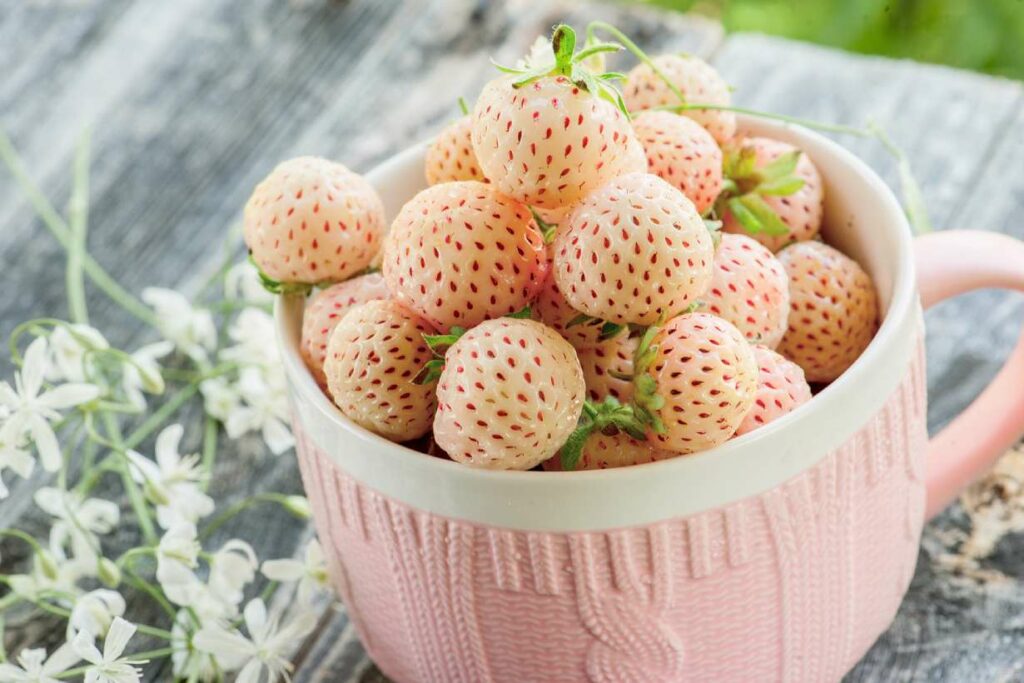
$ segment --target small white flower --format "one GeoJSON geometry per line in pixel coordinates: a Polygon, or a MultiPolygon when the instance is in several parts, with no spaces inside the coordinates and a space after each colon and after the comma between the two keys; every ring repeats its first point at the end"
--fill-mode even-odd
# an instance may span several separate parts
{"type": "Polygon", "coordinates": [[[261,571],[267,578],[281,582],[287,582],[298,581],[298,600],[301,605],[307,605],[311,604],[316,594],[326,589],[328,585],[328,575],[323,550],[317,539],[312,539],[308,544],[305,552],[304,561],[289,559],[270,560],[263,563],[261,571]]]}
{"type": "Polygon", "coordinates": [[[217,337],[213,318],[208,310],[193,307],[185,296],[174,290],[150,287],[142,291],[142,299],[153,308],[156,315],[158,329],[163,337],[174,344],[180,351],[198,362],[206,361],[208,352],[215,348],[217,337]]]}
{"type": "Polygon", "coordinates": [[[171,655],[172,667],[172,672],[177,680],[199,681],[204,683],[219,680],[219,669],[216,658],[211,654],[195,649],[192,643],[192,617],[186,609],[178,610],[171,632],[170,646],[173,650],[171,655]]]}
{"type": "Polygon", "coordinates": [[[265,372],[253,367],[241,370],[237,387],[245,405],[235,409],[226,422],[226,429],[229,434],[241,434],[251,431],[260,431],[266,444],[274,454],[281,454],[294,446],[294,438],[287,424],[289,413],[287,390],[282,379],[273,370],[265,372]]]}
{"type": "Polygon", "coordinates": [[[57,438],[50,423],[61,418],[59,410],[79,405],[97,398],[100,394],[99,388],[94,385],[85,383],[68,383],[43,392],[43,381],[48,365],[46,340],[40,336],[27,347],[21,372],[15,374],[15,389],[5,382],[0,382],[0,403],[8,409],[9,415],[0,429],[0,443],[19,447],[29,438],[34,441],[44,468],[48,471],[57,471],[62,463],[61,453],[57,438]]]}
{"type": "Polygon", "coordinates": [[[119,522],[119,508],[115,503],[97,498],[86,499],[80,493],[64,491],[53,487],[43,487],[36,491],[34,499],[38,507],[56,519],[51,528],[50,539],[51,550],[57,552],[69,545],[77,563],[80,563],[83,570],[93,570],[100,555],[98,536],[110,533],[119,522]]]}
{"type": "Polygon", "coordinates": [[[84,631],[79,633],[72,642],[75,652],[90,665],[85,672],[84,683],[138,683],[141,679],[142,672],[137,665],[146,663],[146,660],[135,660],[122,657],[129,641],[136,631],[136,627],[120,617],[115,617],[106,635],[102,654],[97,648],[91,635],[84,631]]]}
{"type": "Polygon", "coordinates": [[[10,445],[0,444],[0,499],[6,498],[9,494],[9,491],[2,479],[4,469],[10,469],[24,479],[30,476],[34,468],[35,460],[28,451],[10,445]]]}
{"type": "Polygon", "coordinates": [[[10,663],[0,663],[0,681],[7,683],[61,683],[55,676],[69,669],[81,659],[75,652],[69,643],[65,643],[52,653],[48,658],[44,649],[23,649],[17,657],[17,666],[10,663]]]}
{"type": "Polygon", "coordinates": [[[49,366],[48,378],[55,381],[62,380],[69,382],[85,382],[87,374],[86,356],[89,351],[109,349],[109,343],[97,329],[85,324],[69,324],[57,326],[49,337],[49,345],[54,365],[49,366]]]}
{"type": "Polygon", "coordinates": [[[238,606],[244,598],[244,589],[255,577],[258,560],[250,544],[238,539],[233,539],[226,542],[210,559],[210,572],[208,582],[210,592],[225,608],[225,615],[233,616],[237,614],[238,606]]]}
{"type": "Polygon", "coordinates": [[[316,617],[312,612],[303,612],[287,624],[279,628],[276,618],[268,618],[266,607],[261,599],[254,599],[247,604],[243,614],[248,637],[242,635],[239,631],[218,625],[208,625],[199,630],[193,640],[197,649],[214,654],[226,670],[240,670],[236,680],[240,683],[257,683],[265,669],[271,682],[292,672],[292,665],[285,657],[285,652],[293,648],[295,642],[309,633],[315,625],[316,617]]]}
{"type": "Polygon", "coordinates": [[[193,571],[197,565],[197,559],[201,549],[197,538],[195,525],[189,523],[181,522],[170,528],[161,538],[156,552],[157,562],[156,578],[170,601],[179,605],[191,605],[202,586],[193,571]]]}
{"type": "Polygon", "coordinates": [[[155,441],[155,462],[134,451],[129,451],[127,455],[132,465],[133,478],[141,484],[148,499],[156,505],[157,521],[162,528],[168,529],[180,522],[194,523],[214,511],[214,501],[202,491],[199,486],[204,479],[198,455],[193,454],[182,456],[178,451],[183,432],[181,425],[175,424],[164,428],[155,441]]]}
{"type": "Polygon", "coordinates": [[[168,341],[161,341],[141,347],[129,356],[132,362],[123,364],[122,375],[122,387],[130,403],[139,410],[145,409],[146,404],[144,393],[156,395],[162,394],[165,389],[165,383],[157,360],[166,356],[173,351],[174,345],[168,341]]]}
{"type": "Polygon", "coordinates": [[[275,296],[265,289],[261,283],[258,273],[254,265],[247,260],[234,264],[226,273],[224,282],[225,296],[228,300],[236,301],[240,300],[251,303],[262,304],[273,304],[275,296]]]}
{"type": "Polygon", "coordinates": [[[83,575],[81,564],[73,559],[69,560],[62,555],[57,557],[44,549],[41,554],[37,553],[33,558],[32,569],[29,574],[7,575],[7,582],[14,593],[30,601],[37,601],[44,598],[57,596],[70,599],[82,593],[76,583],[83,575]]]}
{"type": "Polygon", "coordinates": [[[280,366],[280,357],[276,345],[273,341],[275,337],[274,320],[268,313],[260,309],[250,307],[241,311],[230,326],[227,334],[235,344],[220,351],[221,359],[236,362],[243,366],[251,365],[264,368],[280,366]]]}
{"type": "Polygon", "coordinates": [[[204,399],[204,409],[207,414],[224,423],[230,438],[235,439],[245,432],[233,433],[226,424],[231,416],[241,405],[241,398],[236,386],[230,383],[223,376],[201,381],[200,390],[204,399]]]}
{"type": "Polygon", "coordinates": [[[115,618],[123,616],[126,608],[125,600],[118,592],[105,589],[97,589],[85,594],[77,599],[68,620],[67,631],[67,641],[73,640],[79,632],[88,632],[94,639],[104,637],[115,618]]]}

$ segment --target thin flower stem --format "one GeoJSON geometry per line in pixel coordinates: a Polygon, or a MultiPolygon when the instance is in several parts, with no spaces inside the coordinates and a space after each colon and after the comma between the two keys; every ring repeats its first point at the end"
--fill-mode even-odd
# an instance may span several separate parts
{"type": "Polygon", "coordinates": [[[213,418],[207,415],[205,419],[203,440],[202,463],[202,467],[206,476],[201,486],[203,491],[206,491],[212,477],[213,470],[216,460],[218,445],[218,422],[213,418]]]}
{"type": "Polygon", "coordinates": [[[129,584],[149,595],[169,616],[173,620],[176,616],[176,610],[154,585],[147,581],[130,569],[124,569],[125,577],[129,584]]]}
{"type": "Polygon", "coordinates": [[[41,553],[42,549],[38,541],[33,537],[22,530],[10,528],[0,529],[0,537],[5,536],[22,540],[30,546],[35,554],[41,553]]]}
{"type": "MultiPolygon", "coordinates": [[[[153,521],[147,505],[131,473],[127,458],[121,460],[121,476],[127,496],[139,522],[139,525],[144,537],[149,545],[156,545],[158,540],[153,521]]],[[[110,413],[103,413],[104,426],[116,446],[115,450],[122,453],[126,452],[126,445],[115,417],[110,413]]]]}
{"type": "MultiPolygon", "coordinates": [[[[44,224],[66,251],[71,248],[72,239],[69,227],[27,174],[22,160],[17,153],[5,131],[0,128],[0,158],[8,168],[44,224]]],[[[82,266],[85,273],[101,291],[125,310],[150,326],[155,326],[156,318],[151,310],[113,279],[88,253],[83,253],[82,266]]]]}
{"type": "Polygon", "coordinates": [[[125,448],[133,448],[138,445],[165,422],[198,392],[198,382],[193,382],[182,389],[165,402],[125,439],[124,444],[125,448]]]}
{"type": "Polygon", "coordinates": [[[670,105],[653,108],[662,111],[669,111],[677,113],[690,110],[711,110],[728,111],[798,125],[823,131],[868,138],[875,137],[874,133],[867,129],[839,124],[829,124],[787,115],[728,105],[693,103],[692,104],[670,105]]]}
{"type": "Polygon", "coordinates": [[[3,612],[22,601],[22,597],[15,593],[11,593],[0,598],[0,613],[3,612]]]}
{"type": "Polygon", "coordinates": [[[589,24],[586,31],[589,39],[596,40],[595,31],[600,30],[611,35],[653,71],[678,98],[681,103],[686,103],[686,97],[681,91],[653,61],[647,54],[621,31],[614,26],[602,21],[594,21],[589,24]]]}
{"type": "Polygon", "coordinates": [[[86,240],[88,225],[89,162],[90,136],[87,128],[81,136],[75,152],[72,194],[69,204],[70,245],[67,251],[66,286],[70,319],[76,323],[85,324],[89,322],[84,288],[83,255],[86,251],[86,240]]]}
{"type": "Polygon", "coordinates": [[[275,503],[287,507],[289,497],[283,494],[275,493],[262,493],[244,499],[236,503],[208,522],[199,535],[200,540],[205,540],[231,519],[245,510],[257,504],[266,503],[275,503]]]}
{"type": "Polygon", "coordinates": [[[146,557],[153,556],[155,552],[155,548],[146,546],[148,547],[136,547],[130,549],[117,558],[115,562],[119,567],[123,568],[127,566],[129,562],[133,562],[136,557],[146,557]]]}
{"type": "MultiPolygon", "coordinates": [[[[128,659],[141,662],[168,657],[174,653],[175,649],[170,647],[136,653],[132,653],[126,656],[128,659]]],[[[65,679],[72,678],[83,675],[93,668],[91,664],[70,669],[53,676],[58,679],[65,679]]]]}

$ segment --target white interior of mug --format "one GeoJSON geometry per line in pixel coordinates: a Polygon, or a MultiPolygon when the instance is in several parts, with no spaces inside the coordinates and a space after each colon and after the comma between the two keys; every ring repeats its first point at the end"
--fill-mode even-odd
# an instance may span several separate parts
{"type": "MultiPolygon", "coordinates": [[[[867,350],[845,374],[800,408],[770,424],[709,451],[633,467],[573,472],[518,472],[481,470],[425,455],[386,440],[348,421],[321,391],[301,360],[299,345],[303,299],[296,297],[280,298],[276,310],[279,338],[291,389],[296,424],[347,473],[374,490],[422,510],[487,525],[539,531],[585,531],[639,525],[711,509],[771,489],[813,465],[843,443],[879,409],[905,374],[919,334],[920,317],[914,280],[910,230],[903,212],[889,188],[869,167],[839,145],[804,128],[741,116],[740,129],[749,135],[765,135],[796,144],[816,162],[825,182],[825,239],[860,262],[875,280],[884,314],[881,328],[867,350]]],[[[426,185],[423,175],[423,144],[392,157],[366,175],[381,195],[389,218],[394,217],[403,204],[426,185]]]]}

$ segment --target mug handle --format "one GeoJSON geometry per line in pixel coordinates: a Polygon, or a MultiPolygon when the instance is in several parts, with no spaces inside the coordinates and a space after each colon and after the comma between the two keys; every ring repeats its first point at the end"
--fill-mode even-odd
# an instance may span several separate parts
{"type": "MultiPolygon", "coordinates": [[[[929,441],[927,451],[927,495],[926,518],[930,519],[952,502],[959,492],[983,473],[1024,434],[1024,332],[1015,348],[996,377],[964,411],[929,441]]],[[[1024,291],[1024,242],[998,233],[960,230],[928,234],[915,239],[915,252],[918,286],[922,304],[925,309],[953,296],[983,288],[1003,288],[1024,291]]]]}

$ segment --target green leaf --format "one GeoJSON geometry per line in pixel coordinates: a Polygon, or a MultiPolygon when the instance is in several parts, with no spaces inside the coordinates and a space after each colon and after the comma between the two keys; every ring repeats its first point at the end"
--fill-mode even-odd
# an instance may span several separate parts
{"type": "Polygon", "coordinates": [[[786,225],[760,195],[753,193],[749,193],[739,198],[740,203],[756,217],[764,232],[771,236],[780,236],[789,234],[789,229],[786,225]]]}
{"type": "Polygon", "coordinates": [[[515,312],[507,314],[503,317],[509,318],[516,319],[530,319],[532,316],[532,310],[530,306],[525,306],[525,307],[515,312]]]}
{"type": "Polygon", "coordinates": [[[597,54],[610,53],[614,53],[623,50],[622,46],[616,43],[602,42],[589,45],[575,55],[572,59],[575,63],[580,63],[597,54]]]}
{"type": "Polygon", "coordinates": [[[755,235],[764,232],[764,228],[754,213],[749,210],[743,202],[741,197],[735,197],[728,200],[727,204],[729,210],[745,230],[750,234],[755,235]]]}
{"type": "Polygon", "coordinates": [[[768,164],[758,169],[757,172],[763,182],[779,180],[785,177],[790,176],[795,172],[799,159],[802,153],[800,150],[793,150],[780,156],[768,164]]]}
{"type": "Polygon", "coordinates": [[[424,385],[435,383],[441,375],[445,366],[445,361],[442,359],[433,359],[424,364],[420,371],[413,379],[414,384],[424,385]]]}
{"type": "Polygon", "coordinates": [[[284,283],[276,280],[268,276],[258,265],[250,252],[248,257],[251,264],[256,268],[260,282],[264,289],[273,294],[280,295],[288,295],[299,294],[305,296],[314,288],[314,285],[305,283],[284,283]]]}
{"type": "Polygon", "coordinates": [[[619,335],[626,327],[621,324],[609,322],[603,322],[599,336],[599,339],[603,341],[609,340],[619,335]]]}
{"type": "Polygon", "coordinates": [[[762,183],[757,186],[755,191],[759,194],[763,195],[782,196],[789,196],[800,190],[806,182],[801,178],[793,176],[789,176],[775,180],[762,183]]]}
{"type": "Polygon", "coordinates": [[[437,355],[443,355],[443,351],[458,341],[466,332],[465,328],[454,326],[450,328],[449,333],[433,335],[423,334],[422,337],[432,351],[437,355]]]}
{"type": "Polygon", "coordinates": [[[536,223],[541,232],[544,243],[547,245],[552,243],[557,235],[558,224],[553,223],[549,223],[542,218],[535,208],[529,207],[532,215],[536,223]]]}
{"type": "Polygon", "coordinates": [[[587,324],[592,324],[600,321],[598,319],[584,313],[580,313],[569,321],[566,325],[566,329],[580,325],[587,324]]]}
{"type": "Polygon", "coordinates": [[[560,460],[562,471],[571,471],[575,470],[582,455],[582,451],[587,440],[595,429],[596,423],[586,418],[582,418],[580,424],[577,428],[568,438],[560,450],[560,460]]]}
{"type": "Polygon", "coordinates": [[[725,173],[726,177],[733,179],[751,178],[756,171],[756,150],[751,146],[744,146],[737,150],[727,156],[727,167],[725,173]]]}
{"type": "Polygon", "coordinates": [[[565,24],[561,24],[555,27],[552,36],[552,48],[555,58],[556,64],[556,68],[561,71],[566,72],[571,69],[576,43],[576,35],[574,30],[569,26],[565,24]]]}

